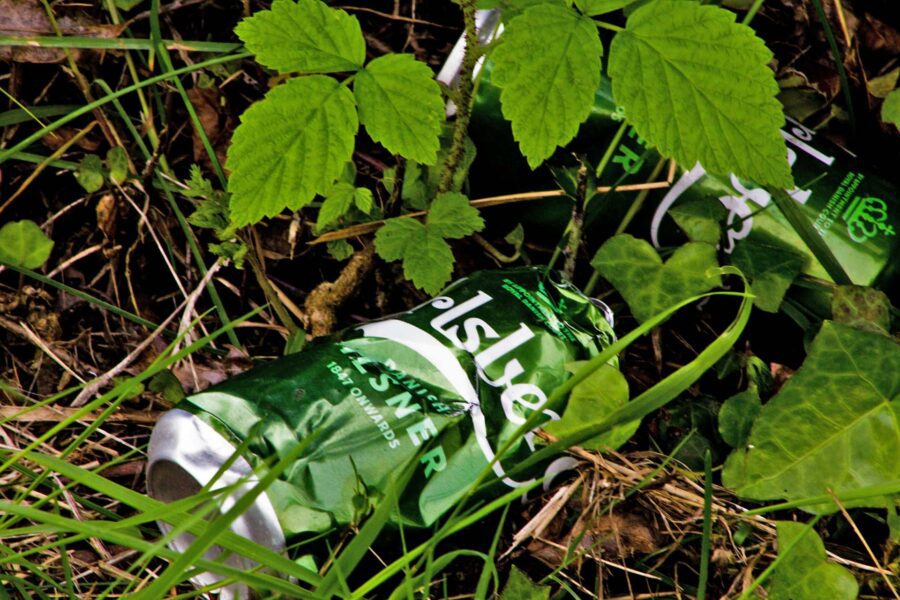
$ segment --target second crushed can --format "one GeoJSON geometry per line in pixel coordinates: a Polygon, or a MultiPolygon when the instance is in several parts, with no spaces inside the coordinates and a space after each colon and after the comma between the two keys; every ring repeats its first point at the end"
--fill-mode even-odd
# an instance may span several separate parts
{"type": "Polygon", "coordinates": [[[318,435],[304,454],[234,526],[235,531],[278,550],[294,535],[323,531],[361,518],[360,496],[375,503],[392,476],[417,460],[412,479],[403,493],[397,518],[407,525],[428,526],[453,506],[490,462],[495,479],[512,488],[542,473],[512,474],[513,467],[536,448],[532,431],[495,462],[498,450],[533,411],[543,411],[545,422],[560,415],[543,407],[549,394],[567,378],[566,363],[591,358],[615,340],[604,306],[542,269],[523,268],[478,272],[449,286],[440,296],[404,313],[357,326],[187,398],[160,420],[151,438],[148,467],[149,495],[168,502],[195,493],[223,470],[214,488],[233,484],[243,477],[248,487],[253,483],[252,466],[288,452],[314,431],[318,435]],[[241,443],[248,449],[227,469],[221,468],[241,443]]]}

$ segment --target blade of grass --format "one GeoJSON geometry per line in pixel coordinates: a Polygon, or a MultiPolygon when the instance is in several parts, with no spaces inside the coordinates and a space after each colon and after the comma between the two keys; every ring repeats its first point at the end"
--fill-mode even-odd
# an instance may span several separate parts
{"type": "Polygon", "coordinates": [[[709,574],[709,564],[711,549],[712,521],[712,494],[713,490],[712,473],[712,463],[711,452],[707,448],[704,458],[704,492],[703,519],[699,579],[697,589],[697,600],[705,600],[709,574]]]}
{"type": "Polygon", "coordinates": [[[857,126],[849,79],[847,75],[842,56],[826,14],[821,0],[812,0],[812,3],[815,8],[817,18],[822,26],[841,84],[841,90],[847,105],[847,110],[852,132],[855,136],[857,130],[857,126]]]}
{"type": "Polygon", "coordinates": [[[770,193],[774,203],[788,221],[791,226],[803,241],[834,282],[841,285],[852,284],[851,280],[822,237],[815,228],[807,216],[798,205],[783,189],[767,188],[770,193]]]}
{"type": "Polygon", "coordinates": [[[31,121],[36,121],[43,126],[45,124],[40,122],[40,118],[56,116],[66,114],[78,108],[80,105],[47,105],[43,106],[35,106],[9,110],[0,113],[0,127],[5,127],[31,121]]]}
{"type": "Polygon", "coordinates": [[[855,490],[832,494],[823,494],[770,505],[745,511],[742,516],[755,516],[777,511],[813,506],[825,503],[834,504],[835,498],[844,503],[876,497],[890,497],[900,494],[900,480],[882,484],[863,487],[855,490]]]}
{"type": "Polygon", "coordinates": [[[8,160],[11,156],[38,141],[47,134],[113,100],[124,96],[142,88],[211,66],[244,59],[253,55],[248,51],[226,56],[213,58],[166,73],[151,77],[137,83],[121,88],[113,93],[81,107],[56,120],[21,140],[9,148],[0,152],[0,164],[8,160]]]}
{"type": "MultiPolygon", "coordinates": [[[[153,41],[148,39],[126,38],[102,38],[83,36],[34,36],[0,35],[0,45],[12,47],[68,48],[73,49],[118,50],[151,50],[154,45],[153,41]]],[[[191,52],[218,53],[229,53],[241,48],[241,44],[232,42],[186,41],[165,39],[159,42],[167,49],[191,52]]]]}

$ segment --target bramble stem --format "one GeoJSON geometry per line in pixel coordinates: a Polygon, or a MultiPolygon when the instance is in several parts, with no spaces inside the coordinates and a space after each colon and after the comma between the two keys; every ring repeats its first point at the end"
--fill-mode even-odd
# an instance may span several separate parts
{"type": "Polygon", "coordinates": [[[464,154],[466,136],[471,115],[472,101],[474,85],[474,71],[479,55],[476,22],[476,0],[460,0],[459,4],[462,8],[465,28],[465,51],[458,83],[459,99],[451,146],[447,156],[438,186],[438,194],[451,190],[454,175],[464,154]]]}

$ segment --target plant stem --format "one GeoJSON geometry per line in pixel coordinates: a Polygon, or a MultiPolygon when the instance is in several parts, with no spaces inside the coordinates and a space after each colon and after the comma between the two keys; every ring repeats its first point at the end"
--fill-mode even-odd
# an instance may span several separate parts
{"type": "Polygon", "coordinates": [[[464,21],[466,46],[459,80],[459,99],[451,146],[447,156],[439,182],[438,193],[446,192],[451,189],[453,178],[463,156],[465,148],[465,141],[471,114],[474,85],[474,70],[479,56],[476,23],[476,0],[460,0],[464,21]]]}
{"type": "Polygon", "coordinates": [[[587,191],[588,173],[587,166],[583,161],[578,171],[576,193],[576,198],[573,204],[571,220],[570,221],[570,232],[565,252],[566,256],[563,271],[564,276],[571,281],[573,277],[575,269],[576,261],[580,244],[584,218],[584,210],[587,203],[587,191]]]}

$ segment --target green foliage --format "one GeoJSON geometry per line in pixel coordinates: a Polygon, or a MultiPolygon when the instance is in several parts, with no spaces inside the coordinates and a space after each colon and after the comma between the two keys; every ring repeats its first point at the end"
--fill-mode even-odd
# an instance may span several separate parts
{"type": "Polygon", "coordinates": [[[358,188],[348,182],[337,182],[328,193],[320,209],[316,225],[317,231],[322,231],[336,222],[354,207],[367,214],[373,210],[373,199],[372,192],[366,188],[358,188]]]}
{"type": "Polygon", "coordinates": [[[636,0],[575,0],[576,5],[580,11],[589,16],[597,16],[618,10],[636,2],[636,0]]]}
{"type": "Polygon", "coordinates": [[[656,0],[637,9],[629,16],[625,30],[615,36],[610,49],[609,68],[615,99],[625,107],[626,116],[640,135],[666,155],[687,166],[700,161],[708,171],[720,174],[734,173],[762,184],[792,188],[792,177],[786,158],[785,143],[778,130],[784,122],[781,106],[777,100],[778,86],[768,65],[772,58],[771,53],[749,27],[734,23],[734,14],[718,7],[691,2],[656,0]]]}
{"type": "Polygon", "coordinates": [[[80,161],[76,175],[76,179],[85,191],[92,193],[101,189],[104,182],[103,166],[100,157],[94,154],[86,154],[80,161]]]}
{"type": "Polygon", "coordinates": [[[196,164],[191,167],[189,179],[186,183],[187,187],[179,191],[183,196],[197,201],[195,210],[188,218],[188,222],[195,227],[213,230],[214,234],[220,243],[213,243],[209,245],[209,250],[215,255],[232,261],[237,269],[243,268],[243,262],[249,250],[247,246],[237,235],[237,227],[230,219],[228,196],[225,192],[214,189],[210,181],[202,176],[199,168],[196,164]]]}
{"type": "Polygon", "coordinates": [[[444,105],[439,87],[429,67],[408,54],[390,54],[375,59],[358,72],[353,85],[359,111],[360,120],[371,137],[392,152],[424,164],[431,164],[436,161],[444,114],[444,105]]]}
{"type": "Polygon", "coordinates": [[[402,260],[404,275],[419,287],[432,294],[439,292],[452,275],[453,253],[445,239],[458,239],[479,231],[485,226],[476,208],[471,207],[465,195],[449,191],[435,198],[424,224],[414,218],[397,218],[388,220],[375,236],[376,251],[384,259],[390,261],[402,260]]]}
{"type": "Polygon", "coordinates": [[[36,269],[43,265],[50,256],[54,243],[50,238],[46,236],[37,224],[29,219],[20,221],[8,222],[0,229],[0,262],[29,269],[36,269]]]}
{"type": "Polygon", "coordinates": [[[832,298],[832,313],[835,321],[860,329],[876,333],[889,334],[891,322],[891,307],[890,300],[884,292],[867,287],[851,285],[835,286],[832,298]]]}
{"type": "Polygon", "coordinates": [[[239,226],[252,224],[267,216],[274,216],[286,208],[296,210],[308,204],[316,195],[328,192],[352,155],[358,123],[353,94],[333,78],[316,75],[293,79],[271,90],[262,101],[252,106],[243,114],[228,151],[228,163],[232,171],[229,182],[231,218],[239,226]]]}
{"type": "Polygon", "coordinates": [[[886,96],[882,105],[881,112],[881,117],[883,122],[892,124],[899,128],[900,128],[900,89],[895,89],[886,96]]]}
{"type": "Polygon", "coordinates": [[[635,317],[643,323],[672,305],[721,285],[721,277],[711,271],[718,267],[715,248],[705,243],[690,242],[681,247],[664,263],[654,248],[647,242],[626,234],[613,236],[599,249],[591,263],[622,295],[635,317]]]}
{"type": "Polygon", "coordinates": [[[551,589],[549,586],[541,586],[531,581],[526,574],[514,565],[511,568],[508,580],[500,596],[500,600],[548,600],[551,589]]]}
{"type": "MultiPolygon", "coordinates": [[[[317,0],[275,0],[270,10],[260,11],[239,24],[235,31],[262,64],[283,73],[299,73],[306,76],[292,79],[268,92],[264,99],[251,107],[243,114],[228,151],[231,220],[237,227],[255,223],[267,216],[274,216],[286,208],[296,210],[310,203],[317,195],[329,195],[345,164],[351,159],[360,122],[364,124],[370,136],[392,152],[426,164],[436,160],[444,111],[442,94],[428,66],[409,55],[386,55],[365,64],[365,43],[357,18],[317,0]],[[350,78],[341,82],[322,73],[351,72],[350,78]]],[[[342,195],[328,203],[321,225],[335,222],[342,214],[342,195]]],[[[364,211],[369,200],[360,193],[357,206],[364,211]]]]}
{"type": "Polygon", "coordinates": [[[751,383],[746,390],[730,397],[720,407],[718,415],[718,430],[723,440],[732,447],[741,447],[745,445],[751,430],[752,425],[762,408],[758,387],[751,383]]]}
{"type": "Polygon", "coordinates": [[[129,174],[128,157],[126,151],[121,147],[112,147],[108,152],[106,158],[106,163],[109,170],[109,177],[111,182],[120,185],[125,182],[129,174]]]}
{"type": "Polygon", "coordinates": [[[570,141],[576,135],[579,125],[588,117],[600,79],[600,60],[603,50],[596,27],[591,19],[565,7],[554,4],[538,4],[509,21],[500,43],[492,56],[495,63],[494,79],[502,89],[501,99],[503,115],[511,121],[514,136],[532,169],[539,166],[557,147],[570,141]]]}
{"type": "MultiPolygon", "coordinates": [[[[743,497],[758,500],[803,498],[832,492],[839,494],[900,479],[900,427],[898,423],[900,399],[900,347],[890,338],[826,321],[812,343],[806,361],[779,393],[765,405],[753,425],[746,447],[735,451],[724,464],[723,482],[743,497]]],[[[848,501],[847,506],[884,506],[884,498],[848,501]]],[[[814,512],[832,512],[838,509],[833,503],[803,507],[814,512]]]]}
{"type": "Polygon", "coordinates": [[[690,241],[707,243],[715,246],[719,243],[722,229],[721,224],[727,216],[727,209],[719,202],[711,202],[706,199],[700,199],[681,203],[672,207],[668,213],[687,236],[690,241]]]}
{"type": "Polygon", "coordinates": [[[242,20],[235,29],[236,33],[261,64],[278,72],[325,73],[354,71],[362,66],[365,60],[365,42],[358,20],[341,10],[331,8],[319,0],[274,0],[270,10],[259,11],[249,18],[242,20]]]}
{"type": "Polygon", "coordinates": [[[768,312],[777,312],[788,289],[807,263],[807,256],[771,235],[752,230],[749,236],[736,245],[731,255],[731,262],[743,271],[751,281],[751,290],[754,295],[754,306],[768,312]]]}
{"type": "MultiPolygon", "coordinates": [[[[560,421],[549,421],[542,427],[549,433],[557,438],[561,438],[589,424],[600,423],[615,410],[627,404],[629,397],[628,383],[621,371],[610,365],[604,365],[575,387],[571,392],[567,406],[560,421]]],[[[639,419],[614,428],[581,444],[583,448],[601,450],[616,449],[629,440],[640,425],[639,419]]],[[[577,368],[585,363],[580,362],[573,364],[577,368]]]]}
{"type": "Polygon", "coordinates": [[[801,523],[786,521],[781,521],[776,524],[779,562],[773,574],[767,597],[772,600],[820,600],[825,597],[831,600],[854,600],[858,594],[858,584],[850,571],[826,560],[826,554],[823,542],[812,528],[801,523]]]}

